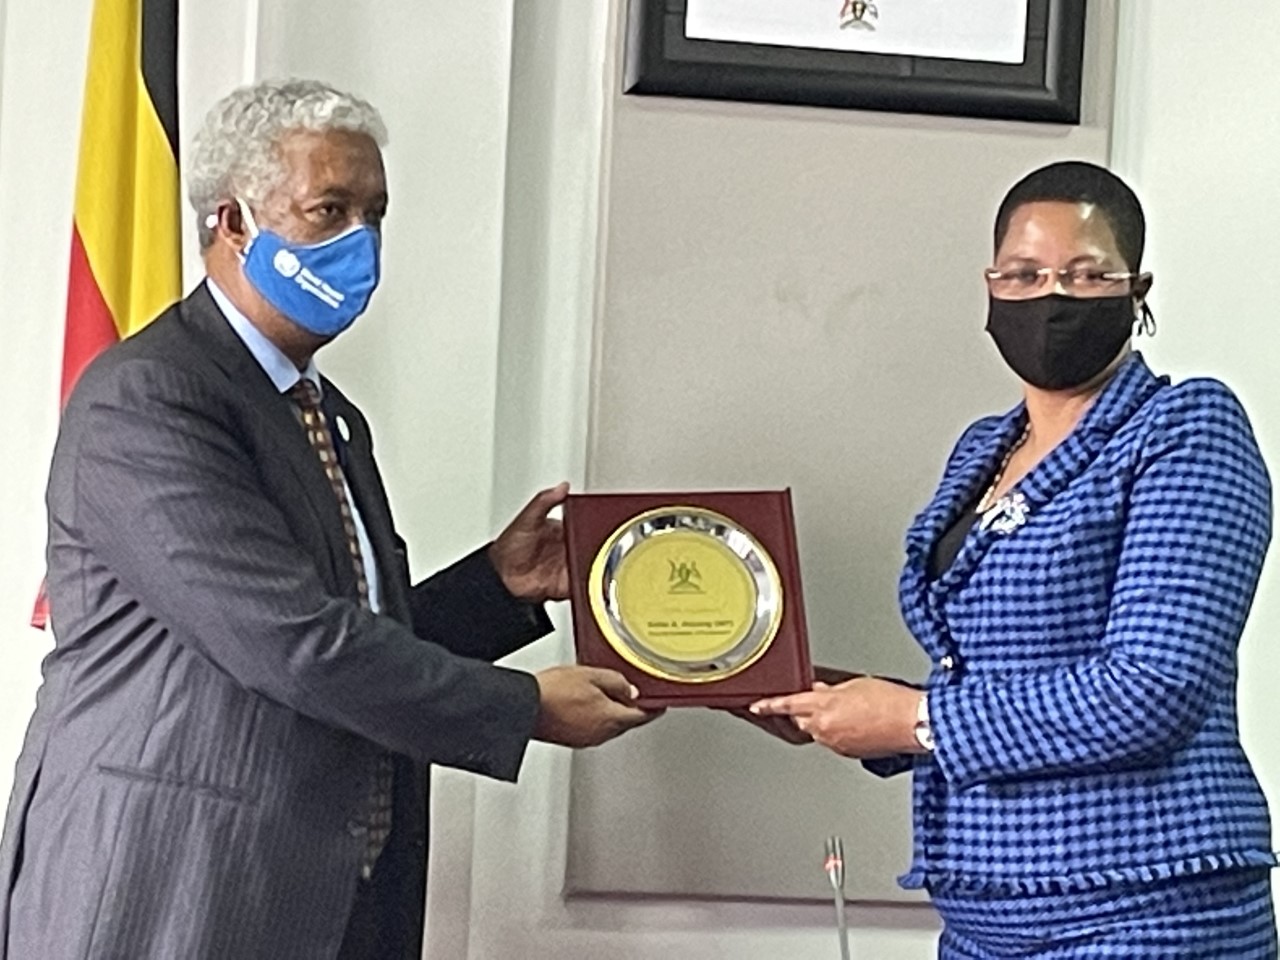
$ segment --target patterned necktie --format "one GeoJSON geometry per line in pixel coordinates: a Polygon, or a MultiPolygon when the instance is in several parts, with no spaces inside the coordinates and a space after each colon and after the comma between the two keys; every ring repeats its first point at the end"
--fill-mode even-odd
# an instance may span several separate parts
{"type": "MultiPolygon", "coordinates": [[[[370,608],[370,593],[353,512],[347,493],[347,487],[326,417],[321,407],[319,390],[311,380],[303,378],[288,391],[288,395],[299,408],[309,443],[319,459],[338,503],[347,545],[354,569],[361,607],[370,608]]],[[[371,876],[373,867],[386,844],[391,828],[392,818],[393,767],[391,757],[387,752],[378,752],[369,808],[368,841],[360,872],[367,879],[371,876]]]]}

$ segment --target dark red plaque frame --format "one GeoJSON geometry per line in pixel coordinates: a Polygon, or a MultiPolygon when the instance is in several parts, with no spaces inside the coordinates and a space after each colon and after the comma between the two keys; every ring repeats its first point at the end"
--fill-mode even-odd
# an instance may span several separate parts
{"type": "Polygon", "coordinates": [[[810,689],[813,681],[790,490],[774,491],[631,494],[571,494],[564,507],[564,521],[568,553],[575,646],[579,663],[618,670],[640,690],[640,705],[649,708],[681,706],[741,708],[760,698],[810,689]],[[710,682],[686,683],[653,676],[628,662],[613,649],[596,622],[589,599],[588,582],[593,562],[608,538],[629,520],[649,510],[681,506],[697,507],[724,515],[753,536],[775,562],[783,588],[783,608],[779,629],[770,647],[758,660],[737,674],[710,682]]]}

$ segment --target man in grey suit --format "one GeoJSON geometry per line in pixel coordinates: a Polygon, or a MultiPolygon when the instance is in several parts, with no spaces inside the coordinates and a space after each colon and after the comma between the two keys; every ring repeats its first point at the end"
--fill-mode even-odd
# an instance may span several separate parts
{"type": "Polygon", "coordinates": [[[361,412],[315,370],[314,353],[359,316],[378,281],[381,220],[387,205],[381,120],[370,105],[316,82],[297,81],[244,87],[213,108],[196,140],[190,174],[208,280],[132,339],[108,351],[87,370],[66,406],[49,479],[49,592],[55,641],[18,765],[0,848],[0,960],[410,960],[421,955],[429,763],[514,781],[530,738],[577,747],[596,745],[648,719],[619,674],[563,666],[531,675],[491,664],[551,629],[540,604],[567,593],[563,537],[548,512],[566,496],[564,485],[537,495],[497,540],[422,584],[411,587],[403,542],[396,533],[361,412]]]}

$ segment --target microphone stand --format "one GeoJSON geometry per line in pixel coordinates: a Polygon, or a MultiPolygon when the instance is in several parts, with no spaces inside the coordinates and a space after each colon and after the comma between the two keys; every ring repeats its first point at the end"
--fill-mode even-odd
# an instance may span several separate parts
{"type": "Polygon", "coordinates": [[[851,956],[848,938],[848,930],[846,921],[844,892],[845,874],[843,843],[841,837],[833,836],[826,839],[824,868],[833,890],[838,934],[841,952],[841,960],[850,960],[851,956]]]}

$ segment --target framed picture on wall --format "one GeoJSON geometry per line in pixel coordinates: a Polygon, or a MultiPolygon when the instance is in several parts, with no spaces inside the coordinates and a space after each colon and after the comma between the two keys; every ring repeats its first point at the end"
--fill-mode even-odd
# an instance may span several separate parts
{"type": "Polygon", "coordinates": [[[623,90],[630,94],[692,97],[1062,123],[1079,123],[1086,0],[629,0],[623,90]]]}

